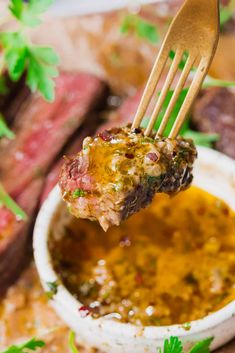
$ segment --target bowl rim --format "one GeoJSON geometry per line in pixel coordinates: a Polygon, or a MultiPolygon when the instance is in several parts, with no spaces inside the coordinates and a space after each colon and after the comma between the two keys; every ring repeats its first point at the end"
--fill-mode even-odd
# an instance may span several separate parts
{"type": "MultiPolygon", "coordinates": [[[[224,323],[235,316],[235,299],[231,302],[215,312],[209,314],[201,319],[190,321],[190,329],[185,328],[185,324],[177,324],[165,326],[139,326],[129,323],[123,323],[102,317],[95,319],[89,316],[81,318],[78,311],[83,304],[76,299],[66,288],[60,281],[58,276],[52,266],[51,255],[48,248],[48,238],[50,231],[50,225],[56,210],[63,201],[62,200],[58,185],[56,185],[42,206],[38,214],[34,228],[33,243],[33,249],[36,266],[44,289],[48,290],[46,283],[49,282],[59,281],[57,293],[53,296],[52,300],[57,302],[63,305],[71,312],[75,314],[85,322],[95,322],[108,332],[112,331],[112,334],[123,335],[129,337],[137,335],[141,332],[141,336],[146,338],[163,339],[173,336],[177,336],[184,338],[204,332],[224,323]]],[[[197,147],[201,162],[211,161],[210,163],[219,158],[222,167],[226,169],[235,176],[235,161],[219,152],[205,147],[197,147]]]]}

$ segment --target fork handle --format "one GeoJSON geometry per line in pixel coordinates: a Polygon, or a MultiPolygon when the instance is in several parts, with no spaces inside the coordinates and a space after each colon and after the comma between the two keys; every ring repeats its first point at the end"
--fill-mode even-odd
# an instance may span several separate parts
{"type": "Polygon", "coordinates": [[[219,10],[219,0],[206,0],[206,5],[204,0],[185,0],[185,1],[180,11],[184,16],[188,16],[188,18],[192,18],[193,16],[194,21],[201,21],[199,20],[203,18],[201,17],[207,17],[208,21],[211,22],[214,26],[214,20],[215,16],[218,16],[219,10]],[[208,7],[206,8],[210,10],[211,11],[205,11],[205,5],[208,7]],[[209,12],[210,16],[207,16],[209,12]]]}

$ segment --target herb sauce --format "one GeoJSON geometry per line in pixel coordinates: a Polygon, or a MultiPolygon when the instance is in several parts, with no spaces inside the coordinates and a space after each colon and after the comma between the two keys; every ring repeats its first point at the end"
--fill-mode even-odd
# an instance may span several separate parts
{"type": "Polygon", "coordinates": [[[81,316],[91,315],[95,317],[105,316],[116,319],[122,322],[128,322],[140,325],[159,325],[180,324],[201,318],[225,305],[235,299],[235,215],[224,202],[195,187],[194,187],[171,198],[162,194],[157,195],[151,205],[146,209],[135,215],[118,227],[112,227],[106,234],[96,223],[85,220],[79,220],[71,217],[64,229],[62,237],[58,236],[58,225],[53,228],[49,244],[53,257],[54,266],[64,284],[83,304],[80,312],[81,316]]]}

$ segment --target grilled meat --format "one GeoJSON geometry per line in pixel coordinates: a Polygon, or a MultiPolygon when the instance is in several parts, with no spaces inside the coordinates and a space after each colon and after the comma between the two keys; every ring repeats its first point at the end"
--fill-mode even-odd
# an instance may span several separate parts
{"type": "Polygon", "coordinates": [[[172,140],[165,138],[155,140],[151,137],[145,137],[142,129],[136,129],[132,132],[129,126],[122,128],[113,128],[102,132],[94,138],[89,137],[84,140],[82,150],[73,158],[66,158],[61,174],[59,182],[64,200],[66,201],[72,214],[78,217],[99,221],[105,231],[112,225],[118,225],[124,220],[151,202],[156,192],[164,192],[168,194],[173,194],[185,189],[189,186],[192,180],[192,171],[193,163],[196,157],[196,150],[192,141],[179,138],[172,140]]]}
{"type": "Polygon", "coordinates": [[[218,140],[215,144],[216,149],[222,152],[235,159],[235,94],[231,91],[225,88],[210,88],[212,89],[205,90],[197,100],[194,106],[193,113],[192,111],[193,122],[198,130],[207,133],[218,133],[218,140]]]}
{"type": "Polygon", "coordinates": [[[46,102],[37,95],[32,95],[22,106],[13,123],[13,129],[16,133],[16,139],[10,140],[2,139],[0,143],[0,179],[5,188],[28,215],[28,221],[20,221],[9,211],[0,206],[0,296],[17,276],[22,268],[28,243],[31,228],[40,197],[46,172],[57,156],[61,155],[61,149],[74,134],[84,121],[88,120],[93,126],[97,126],[86,117],[90,114],[97,122],[97,114],[91,114],[103,101],[106,96],[106,85],[93,75],[82,73],[62,73],[56,80],[56,100],[51,104],[46,102]]]}

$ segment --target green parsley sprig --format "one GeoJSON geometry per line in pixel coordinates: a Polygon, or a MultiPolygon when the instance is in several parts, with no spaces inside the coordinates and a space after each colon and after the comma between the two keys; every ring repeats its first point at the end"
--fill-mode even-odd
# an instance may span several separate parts
{"type": "MultiPolygon", "coordinates": [[[[211,147],[219,138],[219,134],[211,134],[201,133],[190,129],[190,119],[188,118],[184,123],[181,129],[180,134],[185,137],[193,139],[195,144],[201,146],[207,147],[211,147]]],[[[164,132],[164,136],[168,136],[172,128],[178,114],[186,96],[188,92],[188,88],[184,88],[181,92],[177,101],[173,109],[168,123],[164,132]]],[[[164,116],[170,101],[175,90],[170,90],[167,95],[163,104],[163,107],[153,128],[156,132],[159,127],[164,116]]],[[[142,123],[142,127],[146,128],[148,124],[149,118],[145,117],[142,123]]]]}
{"type": "Polygon", "coordinates": [[[19,0],[11,0],[8,8],[11,14],[18,24],[18,31],[2,31],[0,34],[0,43],[2,50],[0,59],[2,63],[0,66],[0,76],[7,68],[7,70],[12,81],[18,81],[22,76],[25,71],[26,73],[26,83],[33,93],[38,90],[47,101],[53,101],[54,97],[54,82],[53,78],[58,75],[58,71],[56,67],[59,62],[58,56],[52,48],[46,47],[42,47],[32,44],[27,35],[27,27],[35,27],[41,23],[40,15],[46,11],[53,1],[54,0],[31,0],[27,1],[19,0]]]}
{"type": "MultiPolygon", "coordinates": [[[[45,342],[41,340],[37,340],[36,338],[32,338],[32,339],[23,344],[15,345],[11,346],[1,353],[28,353],[28,351],[35,351],[39,348],[45,347],[45,342]]],[[[172,336],[164,341],[163,353],[184,353],[182,344],[181,340],[177,337],[172,336]]],[[[192,347],[188,353],[210,353],[210,346],[214,338],[208,338],[198,342],[192,347]]],[[[80,353],[76,347],[75,340],[75,333],[72,331],[70,331],[68,341],[69,348],[71,353],[80,353]]],[[[159,351],[162,352],[162,350],[159,351]]]]}
{"type": "Polygon", "coordinates": [[[39,348],[41,348],[45,346],[45,342],[41,340],[37,340],[38,339],[34,338],[31,339],[25,343],[17,345],[13,345],[8,348],[1,353],[27,353],[30,351],[35,351],[39,348]]]}
{"type": "MultiPolygon", "coordinates": [[[[165,340],[164,345],[163,353],[183,353],[183,347],[182,343],[178,337],[170,337],[170,339],[169,340],[165,340]]],[[[202,340],[197,343],[190,349],[188,353],[209,353],[210,351],[210,346],[213,340],[213,338],[209,338],[202,340]]]]}
{"type": "Polygon", "coordinates": [[[25,213],[17,204],[8,194],[5,190],[3,186],[0,183],[0,207],[4,206],[5,207],[9,209],[16,216],[18,220],[25,220],[27,219],[27,215],[25,213]]]}

